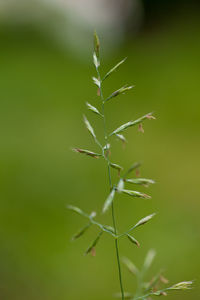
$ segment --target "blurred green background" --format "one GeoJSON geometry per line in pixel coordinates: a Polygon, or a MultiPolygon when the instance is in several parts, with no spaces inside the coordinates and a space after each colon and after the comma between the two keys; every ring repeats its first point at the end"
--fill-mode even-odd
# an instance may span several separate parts
{"type": "MultiPolygon", "coordinates": [[[[95,74],[91,58],[93,25],[88,26],[84,33],[80,24],[66,24],[66,28],[76,28],[73,36],[64,41],[56,34],[52,35],[52,20],[62,32],[63,17],[43,7],[43,15],[49,16],[38,25],[37,18],[22,20],[25,10],[17,20],[14,9],[7,19],[2,9],[1,14],[0,37],[1,41],[0,54],[0,120],[1,128],[0,169],[1,195],[0,218],[1,241],[0,252],[0,298],[4,300],[21,300],[112,299],[112,294],[119,290],[118,277],[113,241],[109,236],[104,235],[97,248],[97,257],[84,257],[83,253],[96,234],[96,228],[92,228],[84,237],[74,243],[70,241],[71,236],[86,223],[84,219],[67,211],[66,204],[74,204],[89,212],[95,210],[99,213],[108,191],[106,168],[101,160],[95,160],[73,153],[69,148],[76,146],[97,151],[96,147],[84,127],[81,115],[86,112],[85,101],[98,106],[98,99],[91,78],[95,74]],[[78,46],[73,48],[71,40],[78,46]]],[[[151,248],[157,249],[157,257],[148,276],[150,280],[155,271],[165,269],[165,276],[173,283],[185,280],[195,280],[195,290],[170,294],[168,299],[199,299],[200,240],[199,193],[200,142],[199,138],[200,122],[199,88],[200,52],[200,32],[199,5],[192,1],[189,5],[164,1],[162,5],[157,1],[143,1],[143,16],[136,31],[131,25],[131,15],[118,41],[114,26],[109,29],[109,34],[115,36],[113,40],[106,38],[106,29],[95,24],[100,33],[103,56],[102,72],[106,71],[126,55],[129,60],[106,83],[105,91],[106,95],[127,83],[136,85],[133,91],[109,103],[106,108],[109,130],[115,129],[121,123],[134,119],[151,111],[155,111],[156,121],[145,122],[144,127],[145,133],[141,134],[134,128],[127,131],[128,145],[124,150],[120,143],[114,140],[112,147],[113,160],[126,168],[136,161],[143,161],[141,176],[155,179],[158,184],[142,191],[152,194],[152,200],[146,201],[121,196],[116,199],[117,221],[120,230],[125,230],[141,218],[153,212],[158,212],[157,216],[152,222],[138,230],[135,236],[141,243],[142,248],[138,249],[125,240],[120,242],[121,255],[126,255],[139,267],[142,263],[147,252],[151,248]]],[[[134,291],[135,281],[123,267],[123,274],[126,290],[134,291]]],[[[98,119],[87,111],[87,115],[97,132],[101,137],[102,124],[98,119]]],[[[108,224],[111,223],[109,214],[98,219],[108,224]]]]}

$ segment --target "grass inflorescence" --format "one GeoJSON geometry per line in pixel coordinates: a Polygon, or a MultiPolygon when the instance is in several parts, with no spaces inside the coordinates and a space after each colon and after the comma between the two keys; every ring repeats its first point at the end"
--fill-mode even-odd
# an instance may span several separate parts
{"type": "Polygon", "coordinates": [[[152,113],[148,113],[141,117],[135,120],[131,120],[121,125],[116,129],[111,132],[107,132],[107,123],[106,108],[107,102],[115,98],[132,90],[135,86],[131,85],[127,85],[120,88],[107,97],[104,97],[103,90],[103,82],[116,71],[126,60],[126,58],[120,61],[103,76],[100,73],[101,60],[100,59],[100,44],[98,36],[95,31],[94,38],[94,45],[93,62],[97,75],[92,77],[93,82],[97,88],[97,95],[100,99],[100,107],[98,108],[87,102],[86,106],[89,111],[93,113],[102,120],[102,128],[104,135],[103,142],[99,140],[92,125],[85,115],[83,117],[84,124],[98,147],[98,153],[80,148],[73,148],[75,152],[94,158],[104,160],[107,166],[108,173],[109,187],[108,195],[102,206],[102,212],[103,214],[110,210],[112,215],[112,226],[99,223],[96,219],[95,211],[89,214],[77,207],[70,205],[66,207],[88,220],[86,225],[75,234],[72,239],[75,240],[85,234],[90,227],[94,225],[99,229],[98,235],[91,243],[85,252],[86,255],[90,253],[95,257],[95,248],[104,233],[111,235],[114,239],[120,286],[121,292],[115,295],[116,298],[137,300],[142,299],[144,300],[154,296],[166,296],[170,291],[177,290],[185,290],[190,289],[192,285],[192,281],[186,281],[167,287],[162,287],[162,284],[167,284],[168,282],[160,272],[148,282],[145,282],[145,274],[151,265],[155,255],[155,251],[151,249],[148,253],[140,271],[128,258],[123,258],[123,263],[128,269],[137,279],[137,290],[133,293],[125,292],[121,268],[121,263],[118,244],[120,239],[124,237],[139,248],[140,244],[132,234],[139,227],[144,225],[150,221],[157,214],[153,213],[138,220],[137,222],[124,232],[119,232],[117,227],[114,200],[116,194],[125,194],[130,197],[146,199],[152,198],[145,193],[126,188],[127,183],[135,186],[140,185],[146,187],[156,182],[152,179],[142,178],[139,177],[139,171],[140,163],[136,162],[123,174],[123,167],[115,162],[111,161],[110,148],[113,136],[120,140],[123,144],[127,142],[124,132],[131,127],[138,126],[139,132],[144,132],[142,125],[145,121],[156,119],[152,113]],[[111,174],[111,168],[115,169],[118,173],[119,180],[114,183],[111,174]],[[129,177],[135,170],[136,176],[129,177]]]}

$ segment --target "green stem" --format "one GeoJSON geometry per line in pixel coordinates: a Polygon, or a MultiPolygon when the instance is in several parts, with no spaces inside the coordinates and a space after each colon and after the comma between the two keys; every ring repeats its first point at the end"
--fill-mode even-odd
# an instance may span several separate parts
{"type": "MultiPolygon", "coordinates": [[[[96,69],[99,77],[100,83],[100,94],[102,101],[102,111],[104,126],[104,137],[106,144],[106,151],[107,149],[108,139],[106,126],[106,122],[104,104],[104,99],[101,85],[102,83],[102,82],[98,68],[96,69]]],[[[122,300],[124,300],[124,292],[122,278],[121,267],[119,255],[118,239],[116,237],[115,239],[115,244],[117,260],[119,276],[120,288],[121,290],[122,300]]],[[[114,202],[112,202],[112,218],[115,235],[117,235],[117,228],[116,224],[115,215],[114,202]]],[[[108,168],[108,172],[110,191],[112,188],[112,183],[111,174],[109,157],[107,155],[106,159],[108,168]]]]}
{"type": "MultiPolygon", "coordinates": [[[[142,290],[142,286],[143,276],[142,272],[139,272],[139,274],[137,274],[137,288],[136,293],[134,299],[134,300],[139,299],[140,299],[141,294],[142,290]]],[[[145,297],[144,299],[146,299],[145,297]]]]}

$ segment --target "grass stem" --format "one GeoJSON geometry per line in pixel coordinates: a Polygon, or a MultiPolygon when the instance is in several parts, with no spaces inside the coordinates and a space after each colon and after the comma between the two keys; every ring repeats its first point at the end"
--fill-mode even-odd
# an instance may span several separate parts
{"type": "MultiPolygon", "coordinates": [[[[102,89],[102,82],[99,70],[100,69],[96,68],[100,83],[100,94],[102,102],[102,112],[104,127],[104,137],[106,145],[106,151],[107,149],[108,140],[106,124],[105,109],[105,102],[102,89]]],[[[119,253],[118,239],[116,237],[115,241],[115,245],[117,261],[119,275],[119,279],[121,292],[122,300],[124,300],[124,292],[122,279],[121,266],[120,262],[119,253]]],[[[117,235],[117,231],[116,220],[115,215],[114,202],[112,202],[112,218],[115,235],[117,235]]],[[[112,189],[112,180],[111,176],[110,163],[108,155],[106,157],[108,170],[108,174],[110,190],[112,189]]]]}

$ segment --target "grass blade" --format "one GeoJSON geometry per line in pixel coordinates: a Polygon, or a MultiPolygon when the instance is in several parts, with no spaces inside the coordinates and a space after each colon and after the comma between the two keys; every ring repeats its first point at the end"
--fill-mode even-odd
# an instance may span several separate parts
{"type": "Polygon", "coordinates": [[[144,116],[134,121],[130,121],[122,125],[112,132],[110,135],[111,136],[115,134],[118,134],[122,132],[128,128],[136,125],[142,122],[147,119],[154,119],[156,118],[152,116],[152,113],[149,113],[144,116]]]}
{"type": "Polygon", "coordinates": [[[71,205],[67,205],[67,209],[68,209],[80,215],[85,216],[85,213],[79,208],[71,205]]]}
{"type": "Polygon", "coordinates": [[[127,234],[128,239],[134,244],[138,247],[140,247],[140,243],[132,236],[129,234],[127,234]]]}
{"type": "Polygon", "coordinates": [[[152,250],[149,250],[146,257],[144,262],[143,269],[145,272],[149,269],[152,264],[153,261],[156,255],[156,251],[154,249],[150,249],[152,250]]]}
{"type": "Polygon", "coordinates": [[[117,191],[120,193],[123,191],[124,187],[124,180],[121,178],[118,183],[117,187],[117,191]]]}
{"type": "Polygon", "coordinates": [[[101,83],[96,77],[92,77],[92,79],[95,85],[99,88],[100,88],[101,84],[101,83]]]}
{"type": "Polygon", "coordinates": [[[102,212],[104,213],[108,210],[112,203],[115,195],[115,189],[112,189],[111,193],[110,193],[105,202],[103,208],[102,212]]]}
{"type": "Polygon", "coordinates": [[[107,78],[115,71],[125,62],[127,58],[124,58],[123,60],[118,63],[111,69],[107,72],[102,81],[103,81],[107,78]]]}
{"type": "Polygon", "coordinates": [[[133,88],[135,86],[125,86],[121,88],[112,93],[105,101],[106,102],[115,97],[121,94],[123,94],[127,91],[133,88]]]}
{"type": "Polygon", "coordinates": [[[136,178],[132,179],[125,179],[125,182],[133,184],[143,185],[145,186],[149,186],[151,184],[155,184],[155,181],[150,179],[140,178],[136,178]]]}
{"type": "Polygon", "coordinates": [[[187,290],[192,288],[193,282],[194,281],[184,281],[173,285],[173,286],[169,288],[167,289],[174,290],[187,290]]]}
{"type": "Polygon", "coordinates": [[[149,199],[152,197],[148,195],[137,191],[129,190],[122,190],[122,192],[133,197],[136,197],[145,199],[149,199]]]}
{"type": "Polygon", "coordinates": [[[125,257],[123,257],[122,260],[124,264],[131,274],[136,275],[138,275],[139,271],[137,267],[132,263],[132,261],[125,257]]]}
{"type": "Polygon", "coordinates": [[[128,170],[126,174],[126,176],[134,170],[139,168],[141,165],[141,163],[139,162],[137,162],[133,164],[128,170]]]}
{"type": "Polygon", "coordinates": [[[123,169],[124,168],[119,165],[114,163],[110,163],[110,166],[115,169],[119,171],[119,173],[122,169],[123,171],[123,169]]]}
{"type": "Polygon", "coordinates": [[[125,135],[120,134],[116,134],[116,137],[124,143],[127,143],[127,141],[125,137],[123,136],[125,135]]]}
{"type": "Polygon", "coordinates": [[[103,226],[104,230],[108,232],[109,233],[115,234],[115,231],[113,227],[112,226],[104,225],[103,226]]]}
{"type": "Polygon", "coordinates": [[[153,213],[153,214],[147,216],[141,219],[135,226],[135,228],[139,226],[143,225],[150,221],[156,214],[157,213],[153,213]]]}
{"type": "Polygon", "coordinates": [[[99,38],[96,31],[94,33],[94,50],[97,57],[98,59],[100,55],[100,43],[99,38]]]}
{"type": "Polygon", "coordinates": [[[96,107],[92,106],[90,103],[86,102],[86,104],[87,108],[96,114],[101,116],[102,118],[103,116],[96,107]]]}
{"type": "Polygon", "coordinates": [[[86,126],[86,127],[95,140],[96,140],[96,136],[94,131],[90,123],[87,119],[85,115],[84,118],[84,122],[86,126]]]}
{"type": "Polygon", "coordinates": [[[96,68],[97,70],[100,65],[100,62],[95,52],[93,54],[93,62],[96,68]]]}
{"type": "Polygon", "coordinates": [[[72,240],[75,240],[82,236],[91,226],[93,224],[90,223],[88,224],[78,231],[72,238],[72,240]]]}
{"type": "Polygon", "coordinates": [[[102,154],[94,153],[94,152],[83,149],[77,148],[73,148],[72,150],[78,153],[84,154],[88,156],[90,156],[97,159],[102,156],[102,154]]]}
{"type": "Polygon", "coordinates": [[[103,233],[103,231],[101,231],[96,238],[91,244],[85,252],[85,255],[90,254],[88,253],[92,252],[93,248],[94,249],[98,242],[100,238],[103,233]]]}

